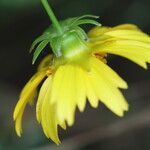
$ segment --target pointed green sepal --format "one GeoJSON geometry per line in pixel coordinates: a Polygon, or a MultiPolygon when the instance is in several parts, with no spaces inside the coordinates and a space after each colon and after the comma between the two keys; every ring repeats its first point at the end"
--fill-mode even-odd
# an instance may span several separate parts
{"type": "Polygon", "coordinates": [[[72,25],[74,26],[78,26],[84,24],[90,24],[98,26],[100,26],[102,25],[98,22],[94,20],[90,19],[81,19],[83,20],[79,20],[73,23],[72,25]]]}
{"type": "MultiPolygon", "coordinates": [[[[32,64],[34,64],[40,54],[46,46],[49,43],[55,56],[57,57],[61,57],[64,53],[64,42],[67,39],[67,43],[68,43],[69,37],[71,38],[74,46],[76,42],[78,41],[74,42],[77,38],[78,40],[80,39],[83,43],[87,41],[88,39],[88,37],[86,33],[79,25],[90,24],[98,26],[101,26],[101,24],[93,19],[99,18],[98,16],[90,15],[84,15],[82,16],[70,18],[67,19],[59,22],[60,26],[62,30],[62,34],[60,34],[54,25],[52,25],[40,36],[33,42],[31,46],[30,51],[31,52],[35,49],[33,56],[32,64]],[[76,37],[74,37],[72,36],[74,35],[69,33],[75,33],[74,36],[78,36],[76,37]],[[36,49],[35,50],[36,45],[38,45],[36,49]],[[66,37],[66,36],[67,34],[67,38],[64,38],[66,37]],[[75,38],[74,40],[72,39],[74,38],[75,38]]],[[[70,44],[68,44],[67,45],[71,46],[71,42],[70,44]]],[[[65,50],[66,48],[67,46],[65,46],[65,50]]],[[[68,54],[68,50],[66,51],[68,54]]],[[[80,45],[85,45],[83,44],[82,44],[80,45]]],[[[72,53],[70,52],[69,52],[70,54],[72,53]]]]}
{"type": "Polygon", "coordinates": [[[87,18],[86,19],[88,18],[95,19],[99,18],[99,16],[87,14],[88,15],[84,15],[77,17],[75,17],[74,21],[73,19],[73,23],[79,20],[87,18]]]}
{"type": "Polygon", "coordinates": [[[33,55],[32,63],[33,65],[42,51],[46,46],[49,42],[48,40],[45,40],[41,42],[37,47],[33,55]]]}
{"type": "Polygon", "coordinates": [[[30,52],[29,50],[30,54],[34,49],[36,45],[44,40],[48,40],[48,39],[47,35],[43,34],[42,35],[35,39],[30,48],[30,52]]]}

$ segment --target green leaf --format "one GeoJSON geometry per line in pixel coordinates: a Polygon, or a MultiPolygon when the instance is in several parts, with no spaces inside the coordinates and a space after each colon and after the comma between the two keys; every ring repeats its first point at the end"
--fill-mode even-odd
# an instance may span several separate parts
{"type": "Polygon", "coordinates": [[[33,55],[32,64],[34,64],[39,55],[49,42],[48,40],[45,40],[41,42],[36,49],[33,55]]]}

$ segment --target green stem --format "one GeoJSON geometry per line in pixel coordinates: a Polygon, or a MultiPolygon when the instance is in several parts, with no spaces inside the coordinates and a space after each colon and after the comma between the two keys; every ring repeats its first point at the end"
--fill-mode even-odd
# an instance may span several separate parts
{"type": "Polygon", "coordinates": [[[63,32],[61,27],[57,19],[52,10],[52,9],[48,3],[47,0],[41,0],[42,3],[45,9],[53,24],[61,35],[63,32]]]}

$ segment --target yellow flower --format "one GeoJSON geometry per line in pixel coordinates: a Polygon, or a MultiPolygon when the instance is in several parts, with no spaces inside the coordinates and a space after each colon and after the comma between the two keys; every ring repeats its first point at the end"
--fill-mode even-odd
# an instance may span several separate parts
{"type": "Polygon", "coordinates": [[[115,72],[106,64],[106,58],[107,54],[113,54],[121,56],[126,58],[136,63],[144,68],[148,68],[147,67],[146,63],[150,63],[150,37],[139,29],[134,25],[130,24],[126,24],[113,27],[96,27],[90,31],[89,30],[88,37],[89,39],[85,42],[79,41],[79,45],[72,47],[66,39],[62,47],[63,57],[55,57],[55,55],[50,55],[43,59],[36,73],[30,80],[26,85],[22,91],[14,112],[14,118],[17,135],[21,136],[22,130],[22,116],[26,105],[33,103],[37,88],[42,81],[42,84],[40,89],[36,106],[36,116],[38,121],[42,126],[45,135],[57,144],[61,143],[58,136],[58,126],[63,127],[61,128],[66,129],[66,125],[72,126],[74,122],[75,116],[75,112],[77,108],[82,112],[84,111],[86,105],[86,101],[89,101],[90,105],[95,108],[98,107],[99,102],[103,103],[108,108],[118,116],[124,116],[124,111],[128,111],[128,104],[121,92],[120,89],[127,89],[127,83],[115,72]],[[72,51],[65,50],[71,47],[72,50],[72,51]]]}

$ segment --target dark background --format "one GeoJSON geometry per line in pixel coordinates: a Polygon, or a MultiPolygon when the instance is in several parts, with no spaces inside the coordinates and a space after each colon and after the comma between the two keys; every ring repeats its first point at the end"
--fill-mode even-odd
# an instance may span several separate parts
{"type": "MultiPolygon", "coordinates": [[[[0,0],[0,150],[31,150],[92,150],[109,150],[113,149],[118,150],[150,150],[150,73],[150,69],[146,71],[143,69],[123,58],[113,56],[109,56],[108,64],[126,80],[129,84],[129,90],[123,91],[130,104],[130,110],[126,114],[124,118],[118,118],[105,107],[101,103],[98,109],[93,109],[87,105],[85,112],[81,114],[77,111],[76,121],[75,125],[66,131],[60,131],[60,136],[62,140],[62,143],[59,147],[55,145],[44,136],[41,127],[37,123],[35,117],[35,108],[27,108],[23,120],[23,129],[24,133],[21,138],[17,137],[14,130],[14,125],[12,117],[14,108],[17,101],[21,89],[34,72],[38,63],[32,67],[31,62],[32,56],[28,52],[32,41],[46,29],[50,24],[50,22],[40,3],[40,0],[0,0]]],[[[99,22],[107,26],[113,26],[124,23],[133,23],[139,26],[146,33],[150,34],[150,0],[49,0],[59,19],[87,14],[92,14],[100,16],[99,22]]],[[[44,55],[49,52],[47,51],[44,55]]]]}

